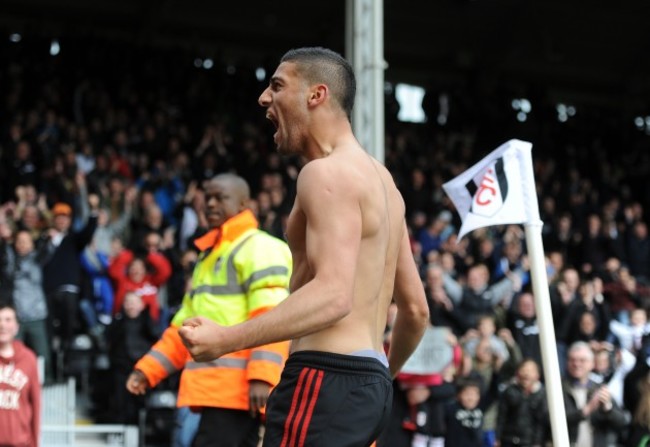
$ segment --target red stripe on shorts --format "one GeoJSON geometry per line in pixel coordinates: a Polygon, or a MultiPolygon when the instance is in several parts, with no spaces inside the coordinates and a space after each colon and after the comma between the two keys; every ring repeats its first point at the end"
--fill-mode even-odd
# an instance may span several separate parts
{"type": "Polygon", "coordinates": [[[301,400],[300,404],[299,409],[292,424],[292,430],[289,439],[289,445],[292,447],[296,447],[300,445],[297,442],[297,435],[299,427],[302,423],[303,417],[304,412],[310,399],[310,390],[315,375],[317,371],[313,369],[309,369],[308,377],[307,382],[304,388],[304,391],[301,395],[301,400]]]}
{"type": "Polygon", "coordinates": [[[314,386],[313,390],[309,399],[309,406],[304,420],[300,438],[299,442],[299,446],[303,446],[316,402],[317,402],[319,393],[322,383],[324,372],[318,370],[316,382],[314,386]]]}
{"type": "Polygon", "coordinates": [[[283,438],[281,443],[281,447],[287,447],[289,440],[288,435],[289,437],[291,422],[298,405],[298,400],[302,390],[305,377],[309,371],[308,368],[304,368],[301,372],[299,376],[297,384],[293,396],[290,411],[285,423],[283,438]]]}

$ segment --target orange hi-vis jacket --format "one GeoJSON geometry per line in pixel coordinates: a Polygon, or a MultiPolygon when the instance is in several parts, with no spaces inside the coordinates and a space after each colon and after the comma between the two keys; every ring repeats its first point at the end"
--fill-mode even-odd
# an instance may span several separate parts
{"type": "Polygon", "coordinates": [[[264,381],[274,386],[279,382],[281,371],[288,356],[289,341],[276,343],[232,353],[209,362],[194,362],[183,343],[177,330],[185,319],[200,315],[211,319],[222,326],[233,326],[254,317],[272,308],[288,296],[290,275],[292,270],[291,255],[286,243],[258,229],[258,222],[248,209],[226,221],[219,229],[210,232],[195,242],[202,251],[193,273],[191,291],[185,296],[181,307],[159,341],[134,366],[146,376],[150,386],[154,387],[169,375],[184,368],[181,377],[177,402],[178,406],[209,407],[249,410],[249,381],[254,380],[264,381]]]}

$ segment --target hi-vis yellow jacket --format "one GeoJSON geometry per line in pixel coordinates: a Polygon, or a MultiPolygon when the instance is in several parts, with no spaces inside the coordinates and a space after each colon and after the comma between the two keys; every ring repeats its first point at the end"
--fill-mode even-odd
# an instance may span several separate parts
{"type": "Polygon", "coordinates": [[[214,230],[198,240],[196,244],[202,251],[193,273],[191,291],[185,296],[181,307],[160,340],[135,364],[135,369],[142,371],[152,388],[170,374],[183,368],[177,402],[177,406],[210,407],[247,410],[249,406],[249,380],[262,380],[274,386],[279,382],[280,374],[289,352],[289,342],[276,343],[233,353],[209,362],[194,362],[183,344],[177,330],[187,318],[200,315],[211,319],[223,326],[236,325],[270,309],[288,296],[289,282],[292,269],[291,255],[286,243],[258,229],[258,222],[250,211],[246,210],[230,219],[219,230],[214,230]]]}

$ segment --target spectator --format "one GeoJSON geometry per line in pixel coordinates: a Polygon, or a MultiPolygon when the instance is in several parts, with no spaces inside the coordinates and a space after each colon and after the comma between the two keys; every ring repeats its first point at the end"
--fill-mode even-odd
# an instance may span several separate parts
{"type": "Polygon", "coordinates": [[[138,361],[127,382],[128,390],[135,394],[144,394],[148,388],[156,386],[171,373],[183,369],[179,390],[178,407],[190,406],[201,409],[201,420],[194,443],[194,447],[214,445],[216,438],[225,445],[256,446],[261,415],[271,388],[279,381],[281,368],[288,355],[288,342],[275,343],[229,354],[209,363],[195,363],[183,344],[178,331],[184,320],[195,315],[204,315],[225,326],[232,326],[252,318],[274,307],[288,295],[291,255],[285,243],[259,230],[257,221],[247,206],[250,197],[249,187],[242,178],[232,174],[221,174],[206,185],[206,215],[213,229],[195,243],[202,252],[192,277],[191,290],[185,295],[181,308],[152,350],[138,361]]]}
{"type": "Polygon", "coordinates": [[[641,308],[637,308],[630,311],[629,324],[624,324],[616,320],[611,320],[609,324],[610,331],[617,341],[621,348],[635,354],[641,349],[644,337],[650,334],[650,325],[647,320],[647,311],[641,308]]]}
{"type": "Polygon", "coordinates": [[[446,360],[448,364],[428,364],[429,368],[436,367],[440,371],[420,374],[408,372],[406,366],[396,379],[399,388],[403,391],[408,407],[408,412],[402,423],[402,427],[413,434],[411,447],[419,447],[437,443],[444,442],[445,428],[445,408],[448,401],[454,396],[455,388],[453,382],[455,373],[460,366],[462,351],[455,336],[446,328],[429,329],[432,335],[425,336],[418,347],[418,351],[434,350],[440,354],[435,363],[440,363],[446,360]]]}
{"type": "Polygon", "coordinates": [[[262,229],[268,233],[276,237],[283,238],[284,232],[283,227],[282,218],[274,208],[271,199],[271,194],[267,191],[264,190],[259,192],[257,199],[257,214],[262,229]]]}
{"type": "Polygon", "coordinates": [[[37,362],[34,353],[15,338],[19,330],[19,325],[14,308],[7,304],[0,303],[0,372],[3,379],[0,383],[0,445],[7,446],[15,446],[38,447],[40,435],[41,399],[41,392],[37,368],[37,362]]]}
{"type": "Polygon", "coordinates": [[[58,203],[52,208],[53,220],[52,228],[48,233],[50,243],[55,247],[54,252],[49,261],[44,267],[43,286],[47,296],[49,308],[53,311],[53,325],[64,349],[69,345],[73,336],[78,329],[78,306],[81,283],[81,277],[80,254],[92,239],[97,223],[97,216],[100,198],[92,193],[87,199],[91,210],[90,216],[84,228],[78,232],[71,231],[72,215],[72,207],[65,203],[58,203]]]}
{"type": "Polygon", "coordinates": [[[402,188],[405,199],[406,213],[410,215],[415,212],[420,211],[430,214],[432,210],[432,192],[426,181],[426,175],[421,168],[417,167],[411,171],[410,182],[402,188]]]}
{"type": "Polygon", "coordinates": [[[627,231],[628,235],[627,242],[627,262],[629,266],[631,275],[637,278],[644,284],[650,283],[650,239],[648,232],[647,224],[642,221],[635,221],[627,231]]]}
{"type": "Polygon", "coordinates": [[[489,407],[496,397],[498,379],[496,374],[491,384],[488,385],[486,390],[482,392],[482,383],[480,379],[472,378],[459,378],[456,383],[457,388],[455,401],[449,404],[446,409],[446,425],[445,446],[482,447],[484,442],[483,433],[484,411],[489,407]]]}
{"type": "Polygon", "coordinates": [[[92,239],[92,250],[106,256],[110,256],[112,243],[117,236],[122,240],[127,240],[128,226],[133,213],[134,204],[137,194],[137,190],[134,186],[125,190],[120,201],[119,208],[114,210],[114,214],[108,209],[104,207],[98,210],[97,222],[97,226],[92,239]]]}
{"type": "Polygon", "coordinates": [[[612,398],[607,386],[599,386],[590,379],[590,374],[594,366],[594,354],[589,345],[583,342],[577,342],[568,348],[567,375],[563,382],[564,399],[570,442],[577,447],[588,447],[615,446],[621,429],[626,425],[625,415],[612,398]]]}
{"type": "Polygon", "coordinates": [[[141,245],[147,234],[154,232],[163,238],[167,231],[173,230],[168,221],[166,221],[159,206],[155,203],[150,191],[145,190],[141,190],[141,209],[144,214],[142,221],[136,218],[133,222],[130,239],[128,246],[131,250],[137,250],[141,245]]]}
{"type": "Polygon", "coordinates": [[[4,247],[5,263],[5,276],[10,280],[8,285],[12,292],[12,301],[20,326],[18,338],[26,343],[28,347],[44,360],[45,381],[51,381],[53,377],[47,319],[49,313],[45,295],[43,291],[43,265],[47,263],[53,252],[53,247],[51,243],[43,243],[37,250],[28,231],[22,230],[16,233],[13,249],[6,242],[4,247]]]}
{"type": "Polygon", "coordinates": [[[191,248],[193,239],[202,235],[208,230],[208,224],[205,215],[205,202],[204,191],[200,188],[196,181],[193,181],[189,184],[183,200],[181,214],[178,219],[179,223],[178,240],[178,247],[181,252],[191,248]]]}
{"type": "Polygon", "coordinates": [[[649,357],[650,351],[647,338],[643,347],[636,356],[636,361],[633,368],[624,379],[624,400],[625,406],[632,415],[632,421],[629,436],[625,446],[636,447],[646,444],[650,435],[650,422],[648,413],[650,410],[650,361],[649,357]]]}
{"type": "Polygon", "coordinates": [[[418,235],[418,241],[422,248],[422,256],[423,262],[426,262],[428,255],[431,251],[438,251],[454,229],[451,226],[452,215],[447,209],[439,213],[430,223],[429,225],[422,229],[418,235]]]}
{"type": "Polygon", "coordinates": [[[606,259],[613,254],[608,251],[608,243],[602,231],[602,221],[599,215],[595,214],[590,214],[587,219],[587,226],[585,230],[579,246],[581,263],[580,266],[582,272],[586,274],[597,274],[601,273],[605,265],[606,259]]]}
{"type": "MultiPolygon", "coordinates": [[[[521,355],[508,329],[500,329],[498,340],[502,342],[506,348],[505,353],[495,348],[495,344],[491,337],[481,337],[475,349],[472,359],[472,371],[481,377],[483,383],[490,384],[494,380],[500,383],[513,374],[517,365],[521,360],[521,355]]],[[[484,407],[484,416],[482,428],[483,434],[484,446],[488,447],[492,447],[496,440],[496,427],[498,407],[495,395],[492,403],[484,407]]]]}
{"type": "Polygon", "coordinates": [[[176,265],[173,265],[171,277],[167,284],[168,300],[168,304],[172,315],[181,307],[183,298],[191,289],[191,280],[193,271],[198,261],[198,252],[196,248],[188,249],[181,253],[180,257],[176,265]]]}
{"type": "Polygon", "coordinates": [[[631,275],[629,268],[621,264],[617,258],[610,258],[606,264],[606,274],[604,275],[603,292],[605,299],[608,304],[613,317],[625,325],[629,323],[630,312],[642,304],[645,297],[650,296],[650,289],[638,283],[635,277],[631,275]]]}
{"type": "Polygon", "coordinates": [[[15,153],[10,165],[8,189],[13,192],[18,186],[35,185],[39,190],[42,180],[41,173],[38,165],[37,156],[33,153],[32,146],[28,141],[22,140],[16,145],[15,153]]]}
{"type": "Polygon", "coordinates": [[[608,307],[604,300],[602,293],[602,281],[598,278],[594,278],[596,279],[583,281],[579,290],[580,299],[574,301],[568,306],[563,328],[559,332],[558,337],[569,345],[577,341],[593,342],[597,344],[608,339],[609,329],[609,323],[611,319],[608,307]]]}
{"type": "MultiPolygon", "coordinates": [[[[495,269],[491,277],[491,281],[496,282],[504,278],[507,273],[521,269],[525,270],[523,263],[523,234],[521,237],[515,236],[504,237],[504,242],[502,246],[501,255],[497,260],[495,269]]],[[[527,286],[531,281],[527,272],[521,278],[522,283],[521,284],[522,287],[527,286]]]]}
{"type": "Polygon", "coordinates": [[[147,308],[152,319],[158,323],[160,316],[160,306],[158,295],[160,287],[165,284],[171,275],[171,264],[164,255],[159,252],[160,236],[156,233],[150,233],[144,242],[148,251],[145,256],[138,256],[130,250],[126,249],[119,251],[113,259],[108,269],[108,273],[115,283],[115,294],[113,306],[113,314],[119,312],[123,304],[124,298],[127,292],[134,292],[140,297],[147,308]]]}
{"type": "MultiPolygon", "coordinates": [[[[444,286],[444,270],[439,264],[432,263],[427,266],[425,274],[425,291],[427,294],[427,299],[429,306],[431,323],[435,326],[439,326],[452,327],[455,323],[452,317],[453,304],[446,292],[444,286]]],[[[453,331],[458,333],[458,330],[453,331]]]]}
{"type": "Polygon", "coordinates": [[[496,435],[498,447],[512,447],[516,446],[533,447],[540,447],[544,445],[548,423],[548,411],[544,388],[540,380],[539,366],[534,360],[528,359],[520,363],[515,376],[504,391],[500,399],[496,435]]]}
{"type": "Polygon", "coordinates": [[[559,218],[555,221],[553,231],[548,234],[544,239],[544,246],[547,251],[556,251],[562,254],[565,259],[570,259],[578,261],[578,254],[579,250],[578,245],[580,240],[579,235],[574,228],[573,220],[569,211],[561,214],[559,218]]]}
{"type": "Polygon", "coordinates": [[[136,362],[147,352],[159,337],[158,325],[153,321],[142,298],[136,292],[126,292],[122,305],[107,331],[107,340],[109,351],[112,385],[111,401],[113,418],[111,422],[121,424],[138,425],[138,410],[144,405],[144,399],[140,396],[133,395],[127,391],[124,385],[136,362]]]}
{"type": "Polygon", "coordinates": [[[523,270],[512,272],[502,280],[490,286],[489,281],[489,272],[486,266],[482,264],[477,264],[468,270],[467,283],[464,287],[448,275],[445,275],[445,289],[449,297],[454,303],[454,315],[463,333],[477,326],[479,316],[485,314],[494,314],[495,307],[500,304],[508,306],[513,295],[521,285],[521,278],[524,273],[523,270]]]}
{"type": "Polygon", "coordinates": [[[618,349],[611,345],[604,344],[599,350],[594,353],[594,367],[589,379],[599,384],[607,385],[612,399],[623,409],[627,410],[624,406],[624,380],[626,376],[632,369],[635,365],[636,357],[625,349],[618,349]]]}
{"type": "Polygon", "coordinates": [[[99,346],[104,344],[103,332],[106,325],[110,324],[114,309],[114,289],[108,271],[111,261],[115,254],[113,253],[114,241],[123,239],[132,213],[133,203],[137,193],[136,188],[128,188],[125,193],[123,208],[118,218],[112,220],[109,210],[105,208],[99,208],[97,219],[97,226],[91,242],[82,252],[80,256],[80,261],[83,273],[80,304],[83,316],[89,331],[99,346]]]}
{"type": "Polygon", "coordinates": [[[508,313],[507,326],[511,332],[514,340],[521,352],[523,358],[531,359],[535,361],[537,365],[541,365],[542,361],[536,311],[533,294],[527,291],[520,294],[513,302],[513,309],[508,313]]]}
{"type": "Polygon", "coordinates": [[[575,268],[567,267],[560,274],[556,282],[550,285],[550,298],[553,317],[554,327],[556,335],[556,342],[558,354],[558,362],[562,376],[566,369],[566,354],[567,344],[564,337],[567,326],[565,322],[568,313],[567,310],[572,303],[579,299],[579,293],[580,279],[578,271],[575,268]]]}
{"type": "MultiPolygon", "coordinates": [[[[475,355],[478,344],[484,341],[489,346],[491,351],[496,355],[500,357],[502,361],[507,361],[509,358],[508,346],[501,337],[496,335],[496,325],[494,315],[483,315],[478,317],[478,321],[476,329],[471,329],[465,334],[461,340],[463,344],[464,350],[468,355],[473,356],[475,355]]],[[[508,330],[508,332],[508,339],[512,338],[508,330]]]]}

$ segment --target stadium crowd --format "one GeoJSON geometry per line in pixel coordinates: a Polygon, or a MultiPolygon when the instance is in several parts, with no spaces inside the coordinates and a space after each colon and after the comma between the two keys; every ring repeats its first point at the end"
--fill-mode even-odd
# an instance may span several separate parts
{"type": "MultiPolygon", "coordinates": [[[[549,282],[570,436],[580,446],[646,445],[650,436],[650,323],[650,237],[647,229],[649,138],[621,118],[584,111],[562,124],[552,113],[534,112],[524,124],[516,121],[507,96],[449,88],[450,113],[444,125],[436,122],[438,92],[431,87],[423,104],[430,120],[425,124],[400,123],[396,118],[397,102],[387,89],[386,162],[405,199],[413,252],[429,297],[432,325],[444,329],[454,359],[437,374],[418,378],[401,375],[395,381],[396,396],[392,421],[378,444],[386,446],[452,445],[477,446],[543,445],[549,436],[536,318],[521,226],[486,227],[457,241],[458,216],[440,187],[505,140],[516,137],[532,141],[549,282]]],[[[69,375],[81,334],[92,341],[92,356],[109,358],[108,370],[122,380],[160,335],[180,304],[199,253],[191,241],[207,232],[203,182],[222,172],[234,172],[248,180],[254,199],[250,205],[264,231],[282,239],[302,160],[277,156],[257,97],[269,80],[256,78],[254,64],[217,62],[211,71],[193,65],[191,56],[181,51],[134,48],[101,41],[70,42],[57,57],[50,57],[39,41],[7,46],[1,67],[0,192],[0,299],[14,303],[26,344],[45,360],[46,383],[69,375]]],[[[125,386],[95,381],[84,391],[93,392],[98,421],[123,423],[126,412],[108,411],[106,396],[125,386]]]]}

